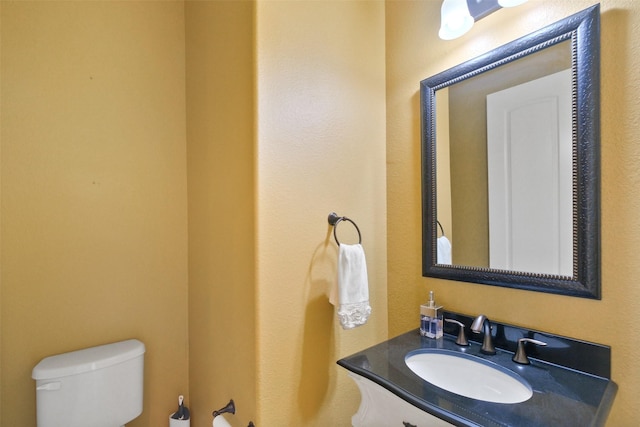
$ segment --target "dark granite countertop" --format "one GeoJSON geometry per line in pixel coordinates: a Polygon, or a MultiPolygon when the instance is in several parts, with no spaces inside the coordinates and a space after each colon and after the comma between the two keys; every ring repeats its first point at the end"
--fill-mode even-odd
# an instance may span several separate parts
{"type": "MultiPolygon", "coordinates": [[[[462,347],[455,344],[456,337],[447,333],[443,338],[437,340],[421,337],[417,329],[341,359],[337,364],[378,384],[418,408],[458,426],[506,426],[529,427],[569,426],[573,427],[604,426],[618,386],[606,377],[530,357],[531,365],[519,365],[512,361],[513,352],[499,348],[499,339],[496,343],[497,355],[488,356],[480,353],[480,343],[470,340],[470,347],[462,347]],[[479,357],[502,366],[518,374],[530,384],[533,390],[533,396],[525,402],[513,404],[494,403],[475,400],[452,393],[424,381],[410,370],[404,362],[407,352],[421,348],[439,348],[462,352],[479,357]]],[[[566,338],[555,337],[556,341],[564,345],[566,338]]],[[[580,347],[582,353],[589,353],[591,349],[580,347]]],[[[555,339],[553,335],[545,334],[547,340],[555,339]]],[[[583,354],[576,359],[590,359],[583,354]]],[[[602,352],[602,347],[594,350],[602,352]]],[[[608,365],[603,371],[608,372],[608,365]]],[[[584,342],[577,343],[584,346],[584,342]]]]}

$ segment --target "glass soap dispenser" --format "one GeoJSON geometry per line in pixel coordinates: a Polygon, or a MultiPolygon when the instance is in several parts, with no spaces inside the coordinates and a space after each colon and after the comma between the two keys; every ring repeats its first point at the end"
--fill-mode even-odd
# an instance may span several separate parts
{"type": "Polygon", "coordinates": [[[443,306],[436,306],[434,298],[434,292],[430,290],[428,303],[424,304],[420,306],[420,334],[425,337],[437,339],[443,336],[443,306]]]}

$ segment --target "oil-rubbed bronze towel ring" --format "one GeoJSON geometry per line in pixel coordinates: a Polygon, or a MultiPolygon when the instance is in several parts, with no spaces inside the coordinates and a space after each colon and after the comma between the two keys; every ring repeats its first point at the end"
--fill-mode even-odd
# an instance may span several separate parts
{"type": "Polygon", "coordinates": [[[344,216],[340,217],[335,212],[329,213],[328,220],[329,224],[335,228],[333,230],[334,238],[337,244],[340,245],[336,232],[337,226],[341,221],[347,221],[353,224],[353,225],[357,231],[359,238],[359,244],[363,243],[362,242],[361,232],[355,222],[349,218],[344,216]]]}

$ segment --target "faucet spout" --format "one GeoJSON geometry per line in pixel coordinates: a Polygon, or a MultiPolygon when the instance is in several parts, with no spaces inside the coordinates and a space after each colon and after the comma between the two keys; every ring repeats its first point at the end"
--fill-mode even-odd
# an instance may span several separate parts
{"type": "Polygon", "coordinates": [[[493,343],[491,332],[491,325],[489,320],[484,314],[480,314],[480,315],[476,317],[472,324],[470,328],[474,333],[483,333],[484,336],[481,351],[483,354],[492,355],[497,354],[493,343]]]}

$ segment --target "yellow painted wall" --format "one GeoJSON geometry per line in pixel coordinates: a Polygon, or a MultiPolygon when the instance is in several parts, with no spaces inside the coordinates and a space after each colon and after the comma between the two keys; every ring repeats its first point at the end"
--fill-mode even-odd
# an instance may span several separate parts
{"type": "MultiPolygon", "coordinates": [[[[250,419],[261,425],[348,425],[360,401],[356,386],[334,362],[339,358],[386,338],[386,255],[385,238],[384,11],[382,2],[186,2],[187,78],[187,121],[189,192],[189,264],[190,390],[194,412],[194,423],[203,424],[210,415],[203,408],[215,409],[232,397],[236,401],[237,415],[229,418],[236,426],[246,425],[250,419]],[[326,294],[335,280],[337,250],[326,219],[332,209],[353,217],[361,228],[368,257],[373,315],[367,326],[342,332],[326,294]]],[[[354,238],[353,231],[343,224],[338,234],[348,241],[354,238]]]]}
{"type": "Polygon", "coordinates": [[[607,426],[635,426],[640,414],[636,395],[640,389],[640,362],[627,326],[640,323],[640,287],[636,284],[640,271],[640,261],[636,255],[640,250],[640,176],[639,170],[640,147],[636,142],[640,129],[640,85],[636,72],[640,65],[640,3],[633,0],[605,0],[601,2],[601,17],[602,213],[602,300],[597,301],[450,281],[421,278],[420,142],[419,81],[594,4],[594,1],[580,0],[564,1],[531,0],[513,9],[503,9],[478,22],[468,34],[453,41],[443,41],[437,38],[440,1],[388,1],[386,7],[387,45],[387,155],[389,332],[391,336],[417,327],[417,306],[426,300],[427,291],[432,288],[445,308],[471,314],[485,313],[489,318],[610,345],[612,349],[612,375],[619,389],[607,426]]]}
{"type": "MultiPolygon", "coordinates": [[[[1,130],[2,116],[2,104],[0,101],[0,425],[2,421],[3,412],[2,410],[3,404],[2,393],[3,375],[2,377],[3,368],[2,359],[3,361],[2,338],[2,317],[3,319],[2,310],[2,300],[3,302],[2,293],[3,286],[2,269],[2,246],[3,248],[2,239],[2,211],[1,207],[2,193],[2,175],[1,171],[2,159],[2,134],[1,130]]],[[[2,45],[2,2],[0,2],[0,48],[2,45]]],[[[0,98],[2,95],[1,84],[3,71],[1,49],[0,51],[0,98]]]]}
{"type": "Polygon", "coordinates": [[[35,426],[35,385],[30,371],[44,356],[134,337],[146,343],[144,413],[131,426],[164,426],[179,393],[188,393],[187,282],[187,203],[186,180],[184,8],[181,2],[2,2],[1,97],[2,120],[1,135],[2,296],[1,305],[1,426],[35,426]]]}
{"type": "Polygon", "coordinates": [[[236,407],[236,415],[228,418],[238,426],[245,426],[256,417],[256,358],[255,243],[254,102],[254,2],[245,1],[185,2],[186,35],[188,183],[189,203],[189,323],[190,355],[189,365],[192,426],[206,426],[211,424],[211,412],[222,407],[233,397],[236,407]]]}
{"type": "MultiPolygon", "coordinates": [[[[334,361],[387,338],[385,139],[384,3],[380,1],[258,1],[256,17],[257,66],[257,287],[256,291],[258,364],[258,426],[348,426],[360,400],[357,387],[334,361]],[[333,211],[351,218],[360,226],[368,267],[372,315],[367,325],[347,331],[341,329],[326,295],[335,280],[337,249],[326,217],[333,211]]],[[[353,243],[354,233],[347,222],[338,226],[338,235],[343,243],[353,243]]]]}
{"type": "MultiPolygon", "coordinates": [[[[48,355],[136,336],[147,345],[144,413],[131,426],[164,425],[179,393],[184,393],[193,410],[193,425],[208,425],[211,412],[233,397],[239,409],[233,424],[245,426],[250,418],[260,425],[347,425],[359,402],[358,389],[334,361],[387,337],[386,278],[384,2],[276,2],[2,2],[2,122],[1,297],[2,425],[35,426],[35,392],[30,373],[36,362],[48,355]],[[353,218],[361,228],[368,260],[373,314],[367,326],[343,332],[326,297],[335,279],[337,251],[326,216],[334,210],[353,218]]],[[[355,236],[346,224],[338,234],[349,243],[355,236]]]]}

